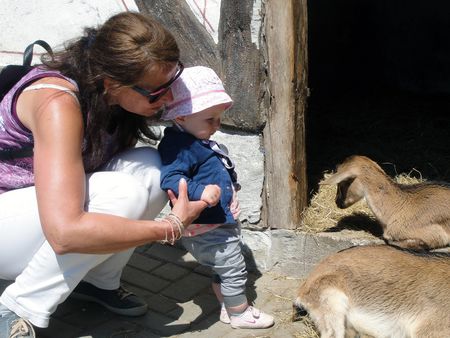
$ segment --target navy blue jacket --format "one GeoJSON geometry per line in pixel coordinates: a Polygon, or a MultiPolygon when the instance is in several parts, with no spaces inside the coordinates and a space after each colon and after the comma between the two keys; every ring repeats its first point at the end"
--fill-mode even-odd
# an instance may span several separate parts
{"type": "Polygon", "coordinates": [[[237,177],[233,169],[226,169],[221,160],[221,156],[213,150],[201,140],[188,133],[180,131],[173,127],[167,127],[158,148],[162,160],[161,177],[161,188],[166,191],[170,188],[178,197],[178,185],[181,178],[185,178],[188,186],[188,195],[190,200],[200,200],[206,185],[211,184],[216,184],[220,186],[221,190],[220,202],[216,206],[206,208],[201,214],[193,223],[202,224],[237,224],[230,211],[230,207],[233,192],[232,187],[234,179],[231,177],[237,177]]]}

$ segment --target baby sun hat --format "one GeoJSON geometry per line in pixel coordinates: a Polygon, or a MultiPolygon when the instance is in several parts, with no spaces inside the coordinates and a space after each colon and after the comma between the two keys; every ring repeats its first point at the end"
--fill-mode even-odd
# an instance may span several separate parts
{"type": "Polygon", "coordinates": [[[161,118],[164,120],[174,120],[176,117],[190,115],[218,105],[226,105],[226,109],[230,108],[233,102],[230,96],[226,93],[222,82],[215,72],[210,68],[202,66],[196,66],[185,68],[180,77],[175,81],[171,87],[172,94],[174,99],[166,108],[161,118]]]}

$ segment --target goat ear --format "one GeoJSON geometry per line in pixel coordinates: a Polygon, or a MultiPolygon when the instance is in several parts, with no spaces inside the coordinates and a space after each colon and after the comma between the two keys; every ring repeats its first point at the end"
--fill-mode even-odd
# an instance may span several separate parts
{"type": "Polygon", "coordinates": [[[348,179],[356,177],[356,175],[348,171],[347,171],[340,173],[338,172],[326,178],[320,182],[318,183],[321,185],[331,185],[338,184],[343,181],[348,179]]]}

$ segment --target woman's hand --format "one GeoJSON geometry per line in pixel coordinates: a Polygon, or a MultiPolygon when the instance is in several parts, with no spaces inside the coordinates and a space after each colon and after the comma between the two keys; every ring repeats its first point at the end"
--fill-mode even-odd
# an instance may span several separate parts
{"type": "Polygon", "coordinates": [[[179,190],[178,199],[175,195],[170,189],[168,192],[169,198],[173,206],[172,212],[179,217],[182,222],[184,226],[191,224],[193,220],[197,218],[200,214],[208,205],[205,201],[189,201],[187,193],[187,182],[182,178],[179,183],[179,190]]]}

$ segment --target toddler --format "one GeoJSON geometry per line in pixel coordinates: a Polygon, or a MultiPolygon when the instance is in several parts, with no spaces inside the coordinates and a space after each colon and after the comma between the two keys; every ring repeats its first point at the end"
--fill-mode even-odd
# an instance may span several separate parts
{"type": "Polygon", "coordinates": [[[234,164],[227,151],[209,138],[219,129],[222,115],[232,104],[232,100],[225,91],[222,82],[213,70],[208,67],[187,67],[171,88],[174,100],[167,108],[162,118],[173,122],[173,126],[166,128],[162,139],[158,147],[163,165],[161,172],[161,187],[165,190],[171,190],[178,194],[178,182],[183,177],[188,183],[189,200],[203,200],[209,205],[194,222],[186,227],[181,241],[184,246],[197,260],[200,264],[210,266],[213,271],[213,289],[221,305],[220,321],[230,323],[233,328],[267,328],[274,324],[273,317],[249,305],[245,292],[247,273],[244,258],[241,251],[241,228],[237,220],[240,210],[236,192],[240,189],[234,168],[234,164]]]}

